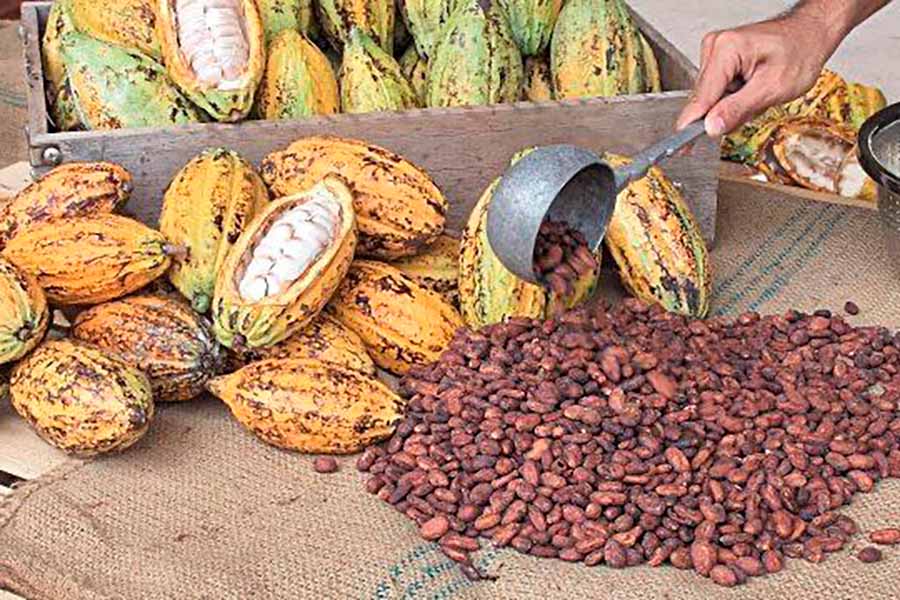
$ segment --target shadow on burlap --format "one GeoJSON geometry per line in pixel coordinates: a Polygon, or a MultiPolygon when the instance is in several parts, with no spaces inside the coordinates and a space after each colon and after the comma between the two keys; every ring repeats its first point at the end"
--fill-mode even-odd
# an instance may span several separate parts
{"type": "MultiPolygon", "coordinates": [[[[484,550],[476,562],[499,580],[473,585],[431,545],[419,540],[413,523],[367,493],[349,458],[337,475],[314,475],[309,458],[270,448],[243,431],[228,415],[224,406],[209,399],[162,408],[149,436],[127,453],[86,463],[71,461],[44,478],[22,486],[0,505],[0,586],[39,600],[312,598],[332,600],[353,599],[505,600],[586,598],[626,600],[724,598],[747,599],[816,597],[822,600],[898,598],[896,579],[900,550],[888,551],[885,563],[865,566],[845,551],[816,566],[791,560],[786,571],[734,590],[724,590],[693,574],[668,567],[615,570],[534,559],[509,551],[484,550]]],[[[805,204],[760,205],[754,198],[723,198],[721,204],[718,246],[713,254],[716,277],[714,313],[732,315],[742,311],[779,312],[789,307],[839,309],[851,297],[863,310],[854,321],[900,327],[900,279],[891,271],[873,212],[805,204]]],[[[888,481],[871,494],[859,496],[848,511],[864,529],[900,524],[900,482],[888,481]]],[[[21,110],[10,111],[7,64],[0,60],[0,131],[19,128],[21,110]]],[[[15,141],[0,148],[5,162],[24,156],[15,141]],[[19,154],[5,157],[13,146],[19,154]]],[[[860,535],[851,548],[859,549],[865,542],[860,535]]],[[[15,418],[6,406],[0,418],[15,418]]],[[[11,37],[0,28],[0,41],[11,37]]]]}

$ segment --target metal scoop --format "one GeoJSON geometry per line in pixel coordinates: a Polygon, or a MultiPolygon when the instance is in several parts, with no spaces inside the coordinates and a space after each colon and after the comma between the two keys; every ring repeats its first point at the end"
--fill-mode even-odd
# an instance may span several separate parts
{"type": "Polygon", "coordinates": [[[534,283],[539,283],[532,264],[539,230],[546,217],[565,222],[583,234],[592,252],[597,251],[606,231],[619,192],[632,182],[645,176],[650,168],[706,133],[703,119],[696,121],[677,133],[637,154],[627,166],[614,169],[593,152],[571,145],[555,145],[539,147],[507,170],[495,191],[488,210],[487,233],[492,249],[504,266],[521,279],[534,283]]]}

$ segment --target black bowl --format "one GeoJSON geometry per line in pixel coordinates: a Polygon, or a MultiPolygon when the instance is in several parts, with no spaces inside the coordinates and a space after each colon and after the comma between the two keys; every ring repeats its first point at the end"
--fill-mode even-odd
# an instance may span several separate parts
{"type": "Polygon", "coordinates": [[[900,267],[900,102],[887,107],[869,118],[862,126],[859,136],[859,157],[862,168],[878,184],[878,205],[880,218],[884,228],[890,250],[896,266],[900,267]],[[889,159],[888,152],[893,155],[889,159]]]}

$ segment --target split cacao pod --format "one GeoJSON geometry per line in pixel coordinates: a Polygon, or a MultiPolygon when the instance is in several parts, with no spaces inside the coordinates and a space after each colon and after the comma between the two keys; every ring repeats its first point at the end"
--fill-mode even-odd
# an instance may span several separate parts
{"type": "Polygon", "coordinates": [[[45,296],[34,277],[19,269],[5,259],[0,258],[0,364],[19,360],[34,348],[43,338],[50,320],[49,310],[45,296]]]}
{"type": "Polygon", "coordinates": [[[527,57],[536,56],[544,52],[549,46],[557,19],[563,4],[563,0],[499,0],[508,18],[513,38],[516,42],[522,54],[527,57]]]}
{"type": "Polygon", "coordinates": [[[443,232],[448,206],[446,199],[425,171],[402,157],[388,150],[362,141],[323,136],[300,139],[284,150],[272,153],[262,161],[261,175],[275,197],[297,193],[307,189],[329,174],[342,176],[353,183],[354,204],[360,235],[359,252],[361,256],[390,260],[413,255],[432,242],[443,232]]]}
{"type": "Polygon", "coordinates": [[[92,0],[71,0],[73,23],[78,30],[98,40],[119,46],[129,50],[141,53],[158,61],[162,58],[161,48],[156,33],[156,0],[106,0],[99,2],[92,0]]]}
{"type": "Polygon", "coordinates": [[[41,45],[42,64],[46,87],[47,104],[51,122],[59,132],[78,129],[83,127],[77,112],[71,88],[67,78],[65,63],[62,52],[62,40],[67,33],[76,31],[71,18],[71,0],[56,0],[51,6],[41,45]]]}
{"type": "Polygon", "coordinates": [[[59,220],[37,224],[8,241],[2,255],[18,267],[36,278],[50,302],[59,305],[80,305],[97,304],[126,295],[139,289],[163,274],[169,266],[171,248],[160,233],[134,220],[114,214],[101,214],[59,220]]]}
{"type": "Polygon", "coordinates": [[[251,111],[256,91],[265,69],[265,34],[261,17],[254,0],[195,0],[191,3],[177,0],[160,0],[157,27],[164,63],[173,81],[193,102],[216,120],[232,122],[245,118],[251,111]]]}
{"type": "Polygon", "coordinates": [[[126,202],[133,188],[131,174],[121,166],[106,162],[82,163],[65,163],[55,168],[20,192],[0,209],[0,246],[19,233],[38,223],[43,223],[56,219],[112,212],[126,202]]]}
{"type": "Polygon", "coordinates": [[[160,218],[160,230],[169,242],[185,251],[175,256],[167,277],[198,312],[205,313],[211,304],[217,274],[221,269],[227,253],[252,220],[268,203],[268,192],[260,177],[250,164],[233,151],[218,148],[207,150],[190,161],[175,177],[165,193],[160,218]]]}
{"type": "Polygon", "coordinates": [[[400,58],[399,64],[404,75],[409,82],[416,95],[418,105],[425,106],[426,98],[428,65],[427,59],[422,58],[419,54],[414,45],[410,45],[400,58]]]}
{"type": "Polygon", "coordinates": [[[344,49],[342,66],[340,72],[341,106],[344,113],[361,113],[383,111],[399,111],[418,107],[418,98],[415,91],[404,75],[399,63],[389,54],[383,50],[363,30],[353,27],[344,49]]]}
{"type": "Polygon", "coordinates": [[[319,21],[325,36],[335,50],[342,51],[349,38],[351,30],[355,27],[365,32],[386,52],[393,55],[394,45],[396,9],[394,0],[318,0],[316,4],[319,21]]]}
{"type": "Polygon", "coordinates": [[[271,203],[256,217],[230,250],[217,277],[213,307],[214,328],[217,339],[227,348],[251,349],[273,345],[300,331],[318,315],[346,274],[353,257],[357,240],[356,225],[351,192],[339,178],[329,176],[307,191],[282,198],[271,203]]]}
{"type": "Polygon", "coordinates": [[[13,407],[37,432],[45,441],[70,454],[85,457],[125,449],[139,440],[147,431],[155,411],[150,383],[140,371],[90,345],[78,341],[62,339],[45,342],[13,369],[10,381],[10,394],[13,407]]]}
{"type": "Polygon", "coordinates": [[[71,334],[74,338],[90,344],[110,355],[116,356],[127,364],[145,373],[148,377],[157,401],[187,401],[203,393],[207,381],[216,374],[220,364],[220,348],[216,343],[209,323],[183,302],[175,299],[155,296],[132,296],[120,300],[101,304],[80,313],[73,323],[71,334]]]}
{"type": "Polygon", "coordinates": [[[403,415],[404,402],[384,384],[373,376],[338,364],[311,359],[273,359],[253,363],[231,374],[213,379],[208,384],[209,391],[228,405],[237,420],[262,440],[277,447],[309,453],[334,454],[350,454],[390,436],[403,415]]]}
{"type": "Polygon", "coordinates": [[[270,45],[277,35],[284,31],[291,31],[300,33],[309,37],[314,31],[314,9],[312,0],[256,0],[264,30],[266,43],[270,45]]]}
{"type": "Polygon", "coordinates": [[[554,97],[553,87],[549,64],[546,58],[542,57],[529,57],[525,62],[525,78],[523,88],[523,99],[533,102],[545,102],[552,101],[554,97]]]}
{"type": "Polygon", "coordinates": [[[435,242],[426,248],[420,254],[393,262],[392,265],[423,287],[439,294],[454,307],[459,307],[458,278],[459,254],[460,241],[448,235],[441,235],[435,242]]]}
{"type": "MultiPolygon", "coordinates": [[[[703,318],[708,314],[712,280],[707,248],[696,220],[678,188],[659,168],[653,167],[647,176],[629,185],[619,194],[613,215],[604,238],[606,246],[618,266],[623,285],[633,295],[642,300],[660,305],[668,311],[703,318]]],[[[624,157],[608,154],[604,157],[614,167],[626,165],[631,160],[624,157]]]]}
{"type": "Polygon", "coordinates": [[[524,76],[522,57],[513,39],[507,19],[497,1],[483,0],[464,0],[453,13],[440,34],[433,53],[429,60],[429,71],[427,85],[427,104],[431,107],[442,107],[484,105],[515,102],[519,100],[524,76]]]}
{"type": "Polygon", "coordinates": [[[438,294],[422,287],[393,266],[373,261],[355,261],[329,306],[331,313],[347,327],[358,334],[366,346],[377,366],[399,375],[407,373],[411,367],[435,362],[448,346],[455,333],[463,324],[458,312],[438,294]]]}
{"type": "Polygon", "coordinates": [[[463,1],[459,0],[399,0],[398,6],[405,24],[411,35],[418,54],[427,62],[428,58],[432,56],[441,31],[455,9],[463,1]]]}
{"type": "Polygon", "coordinates": [[[318,47],[301,34],[292,30],[286,30],[276,35],[269,46],[266,70],[259,88],[256,107],[258,118],[269,120],[298,119],[316,115],[334,114],[339,112],[340,104],[339,88],[330,61],[318,47]]]}

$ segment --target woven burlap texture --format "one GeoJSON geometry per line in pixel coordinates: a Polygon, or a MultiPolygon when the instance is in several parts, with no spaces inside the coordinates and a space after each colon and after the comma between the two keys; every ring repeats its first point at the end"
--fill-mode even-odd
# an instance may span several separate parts
{"type": "MultiPolygon", "coordinates": [[[[207,399],[183,405],[163,407],[149,435],[128,453],[85,463],[72,461],[43,478],[18,488],[0,507],[0,585],[37,600],[314,598],[500,600],[592,598],[621,600],[725,598],[756,599],[814,597],[823,600],[898,598],[896,575],[900,551],[888,550],[886,563],[865,566],[846,551],[817,566],[791,560],[783,573],[726,591],[693,574],[668,567],[615,570],[534,559],[506,550],[485,549],[477,563],[499,579],[473,585],[431,545],[420,540],[412,523],[364,491],[351,459],[343,460],[341,472],[330,476],[315,475],[309,458],[267,447],[240,428],[220,403],[207,399]]],[[[900,327],[900,282],[885,251],[873,212],[812,204],[761,205],[753,198],[725,197],[721,199],[718,246],[713,254],[716,277],[714,313],[733,315],[746,309],[774,313],[790,307],[839,309],[851,296],[863,309],[856,321],[900,327]]],[[[848,511],[864,529],[900,524],[900,482],[888,481],[871,494],[858,496],[848,511]]],[[[22,159],[20,87],[7,66],[16,62],[0,60],[0,130],[7,141],[7,128],[18,136],[0,149],[2,162],[22,159]]],[[[16,56],[3,50],[17,43],[9,28],[0,30],[0,57],[16,56]]],[[[0,419],[16,417],[4,406],[0,419]]],[[[859,549],[865,542],[861,535],[851,547],[859,549]]]]}

